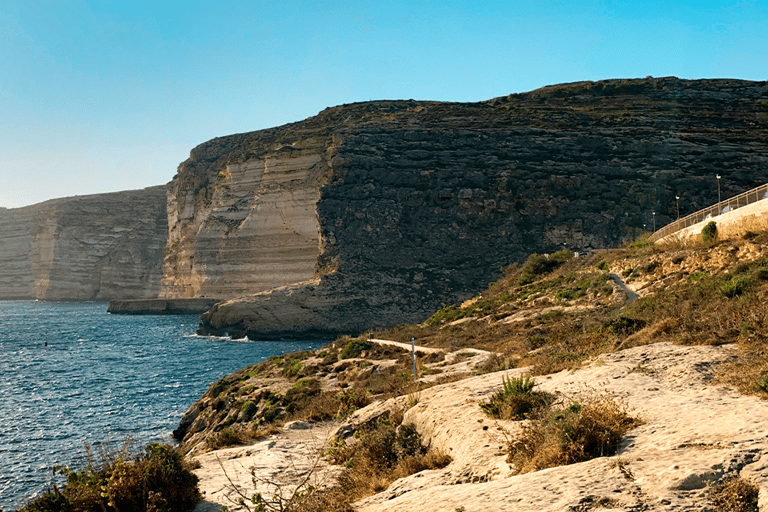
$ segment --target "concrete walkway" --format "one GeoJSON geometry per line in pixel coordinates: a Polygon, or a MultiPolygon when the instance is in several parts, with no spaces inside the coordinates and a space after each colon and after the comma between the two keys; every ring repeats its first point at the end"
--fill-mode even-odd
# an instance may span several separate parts
{"type": "MultiPolygon", "coordinates": [[[[411,352],[411,343],[403,343],[389,340],[377,339],[369,339],[367,341],[381,345],[387,345],[397,347],[411,352]]],[[[443,353],[446,351],[442,349],[423,347],[419,346],[415,346],[415,352],[418,353],[428,354],[437,353],[443,353]]]]}

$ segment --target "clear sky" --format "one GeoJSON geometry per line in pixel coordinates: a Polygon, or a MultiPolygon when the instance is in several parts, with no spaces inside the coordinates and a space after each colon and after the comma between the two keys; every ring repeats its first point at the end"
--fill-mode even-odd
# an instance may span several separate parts
{"type": "Polygon", "coordinates": [[[477,101],[557,83],[599,79],[673,75],[683,78],[713,78],[768,79],[768,0],[751,1],[475,0],[318,1],[300,0],[202,1],[0,0],[0,206],[13,208],[59,197],[133,189],[168,183],[193,147],[213,137],[271,127],[311,117],[327,106],[376,99],[477,101]]]}

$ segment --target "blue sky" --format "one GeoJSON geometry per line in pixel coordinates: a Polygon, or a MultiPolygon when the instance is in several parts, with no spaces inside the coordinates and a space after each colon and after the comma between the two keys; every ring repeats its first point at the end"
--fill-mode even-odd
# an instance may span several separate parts
{"type": "Polygon", "coordinates": [[[11,208],[36,203],[50,198],[139,188],[167,183],[194,146],[214,137],[266,128],[304,119],[331,105],[375,99],[407,99],[477,101],[557,83],[612,78],[674,75],[683,78],[713,78],[768,79],[768,0],[756,1],[491,1],[251,1],[172,1],[0,0],[0,206],[11,208]]]}

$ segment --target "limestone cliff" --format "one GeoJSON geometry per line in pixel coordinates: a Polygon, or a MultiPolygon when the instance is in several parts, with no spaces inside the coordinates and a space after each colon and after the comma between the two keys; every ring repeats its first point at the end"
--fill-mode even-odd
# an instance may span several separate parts
{"type": "Polygon", "coordinates": [[[157,297],[160,286],[162,256],[167,237],[166,200],[165,185],[141,190],[56,199],[30,206],[12,209],[0,209],[0,299],[93,300],[108,300],[112,298],[144,298],[157,297]]]}
{"type": "Polygon", "coordinates": [[[204,315],[200,332],[242,334],[255,338],[353,332],[386,324],[419,321],[444,304],[477,294],[478,284],[494,280],[502,267],[524,258],[531,252],[550,252],[563,247],[578,251],[608,247],[676,217],[675,195],[679,193],[681,216],[717,201],[716,174],[720,174],[723,198],[768,181],[768,83],[732,80],[648,79],[569,83],[477,103],[382,101],[332,107],[305,121],[268,130],[219,138],[197,147],[169,187],[170,238],[165,260],[162,297],[258,295],[223,302],[204,315]]]}

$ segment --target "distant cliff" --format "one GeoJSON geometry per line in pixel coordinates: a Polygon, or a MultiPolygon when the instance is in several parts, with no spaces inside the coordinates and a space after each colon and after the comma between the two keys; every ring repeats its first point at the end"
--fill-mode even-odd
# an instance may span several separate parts
{"type": "Polygon", "coordinates": [[[146,298],[157,297],[160,287],[162,255],[167,239],[166,186],[160,186],[140,190],[57,199],[22,208],[0,209],[0,299],[93,300],[104,301],[114,298],[146,298]]]}

